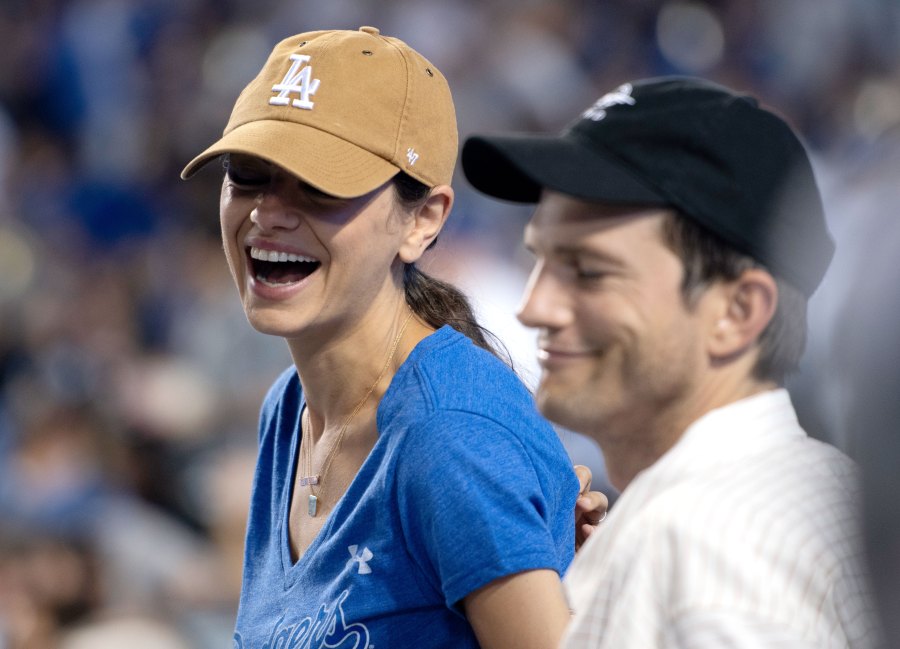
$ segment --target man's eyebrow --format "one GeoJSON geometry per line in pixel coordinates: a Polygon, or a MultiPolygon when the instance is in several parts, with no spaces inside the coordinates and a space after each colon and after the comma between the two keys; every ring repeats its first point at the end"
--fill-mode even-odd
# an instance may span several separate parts
{"type": "MultiPolygon", "coordinates": [[[[610,253],[588,247],[580,243],[558,243],[552,245],[546,249],[547,253],[562,257],[573,258],[587,258],[593,260],[619,265],[624,265],[624,261],[619,257],[610,253]]],[[[527,229],[522,244],[525,250],[532,254],[537,255],[539,246],[543,250],[543,246],[534,245],[528,240],[527,229]]]]}
{"type": "Polygon", "coordinates": [[[560,244],[552,247],[552,253],[561,257],[587,259],[624,267],[624,262],[619,256],[602,250],[599,250],[579,244],[560,244]]]}

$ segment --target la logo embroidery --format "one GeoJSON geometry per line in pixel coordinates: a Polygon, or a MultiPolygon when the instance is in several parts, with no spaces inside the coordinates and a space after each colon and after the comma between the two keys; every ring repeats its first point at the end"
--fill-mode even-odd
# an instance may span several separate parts
{"type": "Polygon", "coordinates": [[[277,96],[271,97],[268,102],[273,105],[290,105],[301,109],[312,110],[314,105],[310,98],[318,89],[320,81],[312,78],[312,67],[304,65],[312,58],[307,55],[290,54],[292,63],[282,82],[274,85],[271,91],[278,92],[277,96]],[[291,93],[299,93],[299,98],[291,99],[291,93]]]}
{"type": "Polygon", "coordinates": [[[607,113],[605,109],[609,108],[616,105],[633,105],[637,102],[631,95],[633,88],[631,84],[627,83],[618,87],[615,91],[608,93],[602,97],[583,113],[582,117],[595,121],[599,121],[605,118],[607,113]]]}
{"type": "Polygon", "coordinates": [[[415,152],[413,148],[408,148],[406,153],[410,166],[413,166],[419,158],[419,154],[415,152]]]}
{"type": "Polygon", "coordinates": [[[369,567],[368,563],[374,556],[372,552],[366,547],[358,552],[359,545],[348,545],[348,551],[352,558],[346,563],[347,567],[351,567],[353,563],[358,563],[358,574],[370,574],[373,570],[369,567]]]}

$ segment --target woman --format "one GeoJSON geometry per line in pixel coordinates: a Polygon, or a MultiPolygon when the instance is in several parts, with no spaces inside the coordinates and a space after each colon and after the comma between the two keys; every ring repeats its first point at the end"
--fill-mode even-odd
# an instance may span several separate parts
{"type": "Polygon", "coordinates": [[[414,264],[436,239],[453,205],[451,179],[457,152],[455,113],[446,80],[427,60],[400,41],[365,26],[358,31],[315,31],[283,40],[239,98],[222,138],[185,167],[184,178],[214,157],[224,156],[226,171],[219,204],[225,253],[250,323],[261,332],[286,338],[295,364],[274,383],[262,407],[259,456],[248,528],[243,586],[235,636],[236,647],[555,647],[569,616],[558,580],[573,555],[572,514],[580,487],[556,435],[535,412],[529,392],[491,351],[460,292],[421,273],[414,264]]]}

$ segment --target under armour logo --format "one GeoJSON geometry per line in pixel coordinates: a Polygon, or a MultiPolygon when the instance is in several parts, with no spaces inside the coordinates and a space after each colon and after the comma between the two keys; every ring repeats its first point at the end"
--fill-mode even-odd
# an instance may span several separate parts
{"type": "Polygon", "coordinates": [[[410,166],[413,166],[418,159],[419,158],[419,154],[415,152],[413,148],[408,148],[406,154],[410,166]]]}
{"type": "Polygon", "coordinates": [[[582,117],[596,121],[600,121],[606,117],[606,109],[616,105],[633,105],[637,102],[631,95],[633,89],[631,84],[627,83],[618,87],[615,91],[608,93],[602,97],[583,113],[582,117]]]}
{"type": "Polygon", "coordinates": [[[320,81],[312,78],[312,68],[304,65],[312,58],[307,55],[290,54],[292,63],[282,82],[274,85],[271,91],[278,92],[277,96],[271,97],[268,102],[273,105],[291,105],[297,108],[311,110],[314,105],[310,98],[318,89],[320,81]],[[298,93],[300,98],[291,99],[291,93],[298,93]]]}
{"type": "Polygon", "coordinates": [[[358,552],[358,545],[348,545],[348,551],[352,558],[347,562],[346,566],[350,568],[353,563],[358,563],[358,574],[370,574],[372,570],[367,563],[372,559],[374,555],[367,547],[363,547],[362,551],[358,552]]]}

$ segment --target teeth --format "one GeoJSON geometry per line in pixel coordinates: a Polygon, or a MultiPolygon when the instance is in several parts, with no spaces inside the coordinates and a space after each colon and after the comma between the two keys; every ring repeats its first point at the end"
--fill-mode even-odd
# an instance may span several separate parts
{"type": "Polygon", "coordinates": [[[293,284],[293,282],[275,282],[269,281],[259,276],[255,279],[269,286],[274,287],[287,286],[293,284]]]}
{"type": "Polygon", "coordinates": [[[255,247],[251,247],[250,252],[250,256],[254,259],[271,262],[310,262],[314,263],[319,261],[313,258],[292,253],[265,250],[255,247]]]}

